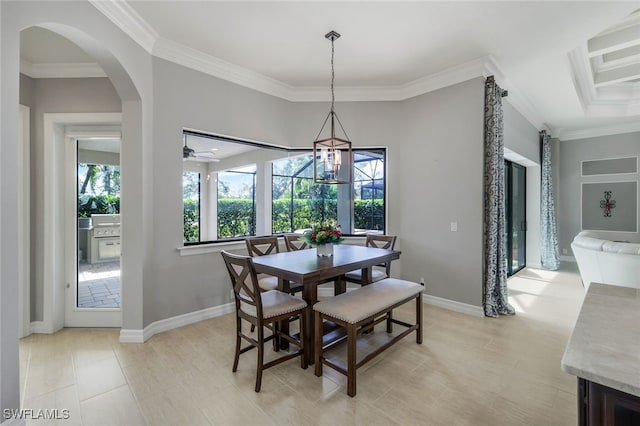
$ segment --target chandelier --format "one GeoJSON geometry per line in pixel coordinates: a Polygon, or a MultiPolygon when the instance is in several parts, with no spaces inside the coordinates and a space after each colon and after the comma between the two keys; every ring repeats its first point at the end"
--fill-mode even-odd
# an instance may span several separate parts
{"type": "Polygon", "coordinates": [[[313,144],[314,174],[314,182],[322,184],[346,184],[352,181],[353,158],[351,144],[345,131],[334,109],[335,100],[334,87],[334,41],[340,37],[340,34],[334,31],[331,31],[324,36],[331,41],[331,108],[313,144]],[[330,132],[328,137],[323,137],[323,132],[328,122],[330,125],[330,132]],[[344,136],[340,137],[336,136],[336,123],[344,136]]]}

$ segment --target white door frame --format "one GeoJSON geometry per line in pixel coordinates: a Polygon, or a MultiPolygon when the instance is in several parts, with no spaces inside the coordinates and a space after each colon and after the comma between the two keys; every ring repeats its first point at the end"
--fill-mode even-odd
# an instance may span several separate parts
{"type": "Polygon", "coordinates": [[[65,190],[65,252],[66,256],[65,303],[65,318],[64,325],[68,327],[122,327],[122,315],[121,308],[77,308],[78,270],[78,238],[77,231],[78,227],[77,212],[77,139],[88,139],[98,137],[104,137],[112,139],[121,139],[121,134],[120,130],[97,130],[85,129],[78,131],[73,128],[67,127],[65,134],[65,161],[66,165],[65,190]]]}
{"type": "MultiPolygon", "coordinates": [[[[66,235],[71,232],[75,233],[78,220],[74,220],[74,228],[67,230],[66,209],[65,194],[69,192],[65,190],[65,171],[68,167],[65,157],[65,150],[66,140],[65,131],[67,126],[73,126],[77,129],[81,126],[93,126],[120,125],[122,120],[122,113],[52,113],[44,115],[44,213],[44,272],[43,277],[44,290],[43,321],[38,331],[45,333],[54,333],[65,326],[65,288],[68,281],[67,271],[69,263],[76,261],[77,250],[70,260],[65,245],[66,235]]],[[[86,327],[97,326],[105,326],[120,327],[122,319],[122,313],[120,309],[118,323],[113,325],[88,323],[81,325],[86,327]]]]}
{"type": "Polygon", "coordinates": [[[31,224],[30,217],[30,137],[30,108],[20,104],[18,133],[19,147],[19,164],[20,172],[18,176],[18,224],[19,230],[18,243],[19,307],[20,311],[19,320],[19,336],[24,337],[31,334],[30,278],[31,274],[30,235],[31,224]]]}

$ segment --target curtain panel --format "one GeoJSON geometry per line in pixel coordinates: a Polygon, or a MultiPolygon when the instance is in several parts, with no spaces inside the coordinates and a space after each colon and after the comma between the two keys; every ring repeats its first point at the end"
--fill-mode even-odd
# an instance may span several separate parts
{"type": "Polygon", "coordinates": [[[540,220],[541,240],[541,260],[542,268],[548,270],[558,270],[560,265],[555,209],[552,174],[550,136],[544,131],[540,132],[541,148],[541,216],[540,220]]]}
{"type": "Polygon", "coordinates": [[[507,94],[496,83],[493,75],[486,78],[485,87],[484,142],[484,269],[483,305],[485,316],[496,317],[500,315],[511,315],[515,312],[508,302],[507,276],[506,229],[505,206],[504,153],[502,97],[507,94]]]}

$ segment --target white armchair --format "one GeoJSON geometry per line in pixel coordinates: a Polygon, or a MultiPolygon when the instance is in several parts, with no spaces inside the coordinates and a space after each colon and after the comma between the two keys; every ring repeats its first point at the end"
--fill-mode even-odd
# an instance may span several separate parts
{"type": "Polygon", "coordinates": [[[602,238],[604,234],[591,231],[581,231],[574,239],[571,245],[572,250],[577,262],[585,290],[589,287],[590,283],[595,282],[636,288],[640,288],[640,243],[613,241],[602,238]]]}

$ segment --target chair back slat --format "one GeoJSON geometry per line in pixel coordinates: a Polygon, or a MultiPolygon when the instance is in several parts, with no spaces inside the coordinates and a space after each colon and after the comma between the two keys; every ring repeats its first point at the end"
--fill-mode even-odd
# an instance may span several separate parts
{"type": "Polygon", "coordinates": [[[248,238],[245,240],[248,252],[250,257],[261,256],[266,255],[274,253],[279,253],[279,249],[278,238],[269,236],[270,237],[256,237],[248,238]]]}
{"type": "Polygon", "coordinates": [[[301,240],[299,234],[284,234],[285,245],[288,251],[293,251],[302,250],[310,247],[305,241],[301,240]]]}
{"type": "MultiPolygon", "coordinates": [[[[365,246],[369,247],[378,248],[392,250],[394,249],[397,236],[393,235],[389,235],[367,234],[365,246]]],[[[375,265],[385,268],[385,272],[388,278],[390,275],[391,261],[375,265]]]]}
{"type": "Polygon", "coordinates": [[[368,234],[366,237],[366,246],[369,247],[385,249],[393,250],[395,245],[396,240],[397,236],[385,235],[368,234]]]}
{"type": "Polygon", "coordinates": [[[256,272],[251,257],[232,254],[223,250],[221,253],[230,276],[232,286],[234,293],[237,309],[240,309],[240,304],[247,304],[255,307],[258,316],[262,316],[262,308],[261,291],[259,286],[256,272]]]}

